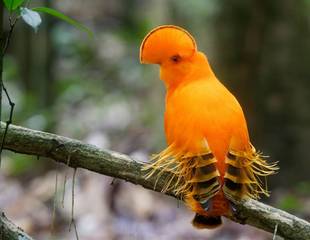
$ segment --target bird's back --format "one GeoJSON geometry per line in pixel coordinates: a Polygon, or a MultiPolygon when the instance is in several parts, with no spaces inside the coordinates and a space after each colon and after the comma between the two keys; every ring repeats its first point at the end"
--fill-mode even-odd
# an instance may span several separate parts
{"type": "Polygon", "coordinates": [[[188,82],[173,89],[168,90],[166,102],[165,123],[165,128],[168,144],[174,147],[175,151],[184,153],[190,156],[188,161],[190,166],[197,166],[192,169],[192,174],[186,175],[186,181],[192,183],[192,191],[187,193],[187,202],[194,211],[205,215],[214,216],[227,215],[230,211],[228,202],[223,193],[222,188],[227,167],[225,160],[233,138],[238,139],[239,143],[236,150],[244,150],[249,144],[247,129],[246,124],[242,110],[239,104],[232,94],[216,79],[205,78],[201,78],[194,81],[188,82]],[[198,199],[207,194],[208,198],[213,197],[212,206],[208,206],[208,211],[202,207],[198,199]]]}
{"type": "Polygon", "coordinates": [[[168,90],[166,100],[165,123],[165,130],[168,144],[175,144],[193,154],[198,154],[202,152],[205,147],[207,141],[208,145],[211,149],[218,159],[223,159],[227,151],[232,137],[238,138],[240,142],[235,146],[236,150],[243,150],[249,143],[248,133],[246,123],[243,112],[239,104],[232,94],[216,79],[205,78],[201,78],[193,81],[168,90]]]}

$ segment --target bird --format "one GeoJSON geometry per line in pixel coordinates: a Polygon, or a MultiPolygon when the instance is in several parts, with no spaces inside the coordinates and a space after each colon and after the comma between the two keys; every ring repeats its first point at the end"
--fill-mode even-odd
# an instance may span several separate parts
{"type": "Polygon", "coordinates": [[[192,223],[194,227],[201,229],[212,229],[222,225],[222,216],[232,216],[236,211],[235,201],[249,198],[254,199],[259,199],[261,195],[270,196],[264,179],[278,170],[277,163],[268,163],[262,154],[256,150],[250,141],[246,120],[241,106],[235,97],[218,79],[213,71],[205,54],[198,50],[194,37],[186,30],[181,27],[173,25],[162,25],[151,30],[144,38],[140,46],[140,63],[145,64],[156,64],[160,66],[160,78],[166,87],[164,125],[167,147],[159,153],[154,155],[151,162],[145,166],[143,170],[148,171],[147,178],[156,173],[158,178],[165,172],[171,172],[173,176],[166,180],[166,184],[163,188],[162,192],[171,191],[183,198],[186,204],[195,214],[192,223]]]}

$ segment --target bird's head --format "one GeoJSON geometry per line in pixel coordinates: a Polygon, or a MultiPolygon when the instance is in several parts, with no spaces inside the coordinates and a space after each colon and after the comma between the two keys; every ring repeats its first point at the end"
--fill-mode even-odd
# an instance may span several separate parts
{"type": "Polygon", "coordinates": [[[141,63],[150,64],[159,64],[161,65],[167,62],[176,63],[184,59],[191,57],[197,50],[196,43],[193,37],[185,30],[179,27],[171,25],[164,25],[156,28],[147,34],[142,43],[140,49],[140,59],[141,63]]]}
{"type": "Polygon", "coordinates": [[[171,25],[164,25],[156,28],[149,32],[144,39],[140,47],[140,62],[144,64],[160,64],[160,70],[161,79],[169,86],[175,85],[183,81],[185,77],[194,72],[201,72],[202,67],[200,63],[207,64],[207,60],[203,53],[198,52],[195,40],[186,30],[180,27],[171,25]]]}

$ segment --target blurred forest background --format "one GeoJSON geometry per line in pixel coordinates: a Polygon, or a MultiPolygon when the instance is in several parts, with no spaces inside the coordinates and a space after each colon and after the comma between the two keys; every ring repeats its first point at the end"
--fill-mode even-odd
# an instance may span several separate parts
{"type": "MultiPolygon", "coordinates": [[[[72,26],[43,15],[43,24],[36,35],[29,26],[19,22],[4,62],[4,80],[16,106],[14,124],[50,132],[77,139],[105,148],[128,154],[137,159],[146,161],[151,153],[160,151],[165,145],[163,129],[164,87],[158,79],[158,66],[140,66],[139,59],[139,46],[144,35],[154,27],[163,24],[175,24],[184,27],[196,38],[199,48],[207,54],[210,62],[219,79],[237,96],[245,111],[253,144],[273,161],[279,161],[280,170],[278,174],[269,178],[271,198],[262,200],[308,220],[310,216],[310,47],[310,0],[276,0],[207,0],[186,1],[168,0],[117,0],[113,1],[93,0],[70,0],[32,1],[33,6],[52,6],[89,27],[95,34],[93,40],[72,26]]],[[[105,239],[168,239],[228,239],[271,239],[271,235],[250,227],[226,221],[223,227],[212,231],[198,231],[189,224],[193,214],[176,200],[125,182],[107,177],[79,169],[77,175],[75,203],[76,222],[80,239],[86,240],[105,239]]],[[[71,208],[71,181],[73,170],[56,164],[50,160],[39,160],[35,157],[5,152],[0,173],[0,209],[5,211],[9,218],[37,239],[75,239],[74,233],[68,231],[71,208]],[[51,229],[56,173],[58,177],[59,190],[56,194],[56,213],[53,235],[51,229]],[[64,209],[61,202],[65,175],[67,176],[64,209]]],[[[9,107],[4,100],[4,117],[8,116],[9,107]]]]}

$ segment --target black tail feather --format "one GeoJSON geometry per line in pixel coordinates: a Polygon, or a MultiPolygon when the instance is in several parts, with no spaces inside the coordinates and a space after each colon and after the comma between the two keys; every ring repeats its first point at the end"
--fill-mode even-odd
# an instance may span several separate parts
{"type": "Polygon", "coordinates": [[[221,225],[222,223],[221,216],[205,216],[197,214],[196,214],[193,220],[192,221],[193,226],[200,229],[205,229],[203,228],[211,229],[215,228],[221,225]]]}

